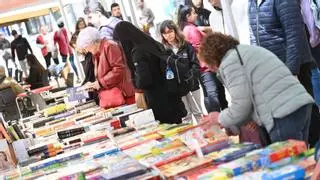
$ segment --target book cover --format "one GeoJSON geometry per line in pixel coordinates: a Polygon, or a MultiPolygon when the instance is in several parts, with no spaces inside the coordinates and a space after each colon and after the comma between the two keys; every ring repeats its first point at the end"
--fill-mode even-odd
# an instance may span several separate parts
{"type": "Polygon", "coordinates": [[[297,162],[296,165],[297,165],[305,170],[307,176],[308,175],[310,176],[313,172],[314,171],[316,166],[316,162],[313,157],[308,157],[310,158],[303,159],[297,162]]]}
{"type": "Polygon", "coordinates": [[[8,126],[8,128],[7,128],[9,133],[14,137],[14,140],[19,140],[20,139],[18,135],[12,126],[8,126]]]}
{"type": "Polygon", "coordinates": [[[12,141],[12,139],[5,128],[4,127],[1,121],[0,122],[0,132],[9,143],[13,142],[12,141]]]}
{"type": "Polygon", "coordinates": [[[146,173],[147,173],[147,169],[144,167],[140,165],[135,164],[135,165],[126,166],[125,168],[117,170],[118,171],[112,171],[109,173],[101,175],[102,179],[109,180],[126,179],[133,178],[133,177],[142,175],[146,173]]]}
{"type": "Polygon", "coordinates": [[[210,179],[215,180],[226,180],[231,179],[232,175],[232,173],[226,171],[226,170],[217,169],[215,170],[214,170],[210,172],[205,173],[198,176],[197,180],[206,180],[210,179]]]}
{"type": "Polygon", "coordinates": [[[262,180],[275,180],[292,179],[304,179],[305,177],[305,171],[301,167],[294,165],[289,165],[277,170],[265,174],[262,176],[262,180]]]}
{"type": "Polygon", "coordinates": [[[301,141],[292,140],[288,140],[288,141],[276,143],[271,145],[265,149],[270,151],[265,151],[269,157],[271,162],[275,162],[288,157],[296,156],[307,151],[307,146],[306,148],[305,142],[301,141]]]}
{"type": "Polygon", "coordinates": [[[199,158],[196,156],[190,156],[180,160],[158,167],[158,168],[161,172],[163,174],[168,178],[174,178],[172,177],[178,175],[187,171],[193,170],[197,168],[208,166],[210,164],[211,160],[207,158],[199,158]]]}
{"type": "Polygon", "coordinates": [[[4,174],[3,173],[8,171],[14,168],[15,161],[13,155],[12,157],[11,151],[6,140],[5,139],[1,139],[0,142],[0,174],[4,174]]]}
{"type": "MultiPolygon", "coordinates": [[[[255,144],[247,143],[248,144],[237,145],[239,149],[235,148],[234,151],[228,152],[222,156],[217,156],[217,157],[213,159],[214,163],[218,163],[217,164],[229,162],[233,160],[238,159],[245,156],[246,154],[247,153],[253,150],[260,148],[260,146],[255,144]]],[[[222,151],[224,151],[223,149],[222,151]]],[[[232,151],[232,148],[231,149],[232,151]]]]}
{"type": "Polygon", "coordinates": [[[15,131],[17,134],[19,138],[20,139],[24,139],[25,138],[18,125],[19,124],[13,124],[12,126],[15,131]]]}
{"type": "Polygon", "coordinates": [[[214,166],[209,166],[207,167],[197,168],[191,171],[184,173],[178,176],[180,177],[177,178],[180,178],[188,180],[197,180],[199,176],[200,176],[209,172],[211,172],[215,170],[217,168],[214,166]]]}

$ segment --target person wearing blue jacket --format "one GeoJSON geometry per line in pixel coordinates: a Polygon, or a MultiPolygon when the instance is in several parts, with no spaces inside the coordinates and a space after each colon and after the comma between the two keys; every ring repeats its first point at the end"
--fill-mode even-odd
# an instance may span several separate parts
{"type": "MultiPolygon", "coordinates": [[[[311,70],[316,66],[312,58],[306,34],[305,26],[301,15],[300,2],[299,0],[249,0],[249,6],[250,34],[251,44],[263,47],[274,53],[278,58],[284,62],[291,72],[301,83],[312,96],[313,92],[311,81],[311,70]]],[[[316,106],[314,106],[313,110],[309,136],[309,143],[314,146],[319,136],[320,116],[316,106]]]]}

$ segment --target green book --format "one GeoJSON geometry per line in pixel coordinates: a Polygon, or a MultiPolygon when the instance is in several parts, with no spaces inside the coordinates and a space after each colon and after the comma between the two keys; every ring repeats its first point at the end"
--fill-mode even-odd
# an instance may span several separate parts
{"type": "Polygon", "coordinates": [[[18,135],[12,126],[9,126],[8,129],[9,133],[12,134],[15,139],[15,140],[19,140],[20,139],[18,135]]]}

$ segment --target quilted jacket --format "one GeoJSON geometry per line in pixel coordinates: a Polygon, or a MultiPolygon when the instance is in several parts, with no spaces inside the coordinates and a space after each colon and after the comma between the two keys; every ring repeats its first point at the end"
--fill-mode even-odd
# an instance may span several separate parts
{"type": "Polygon", "coordinates": [[[274,126],[274,119],[286,117],[305,105],[314,103],[312,98],[298,80],[292,76],[288,68],[272,53],[264,48],[254,46],[240,45],[238,47],[239,52],[244,64],[242,67],[239,57],[234,49],[229,50],[223,58],[218,71],[218,76],[230,94],[231,98],[231,106],[221,112],[220,115],[219,120],[223,127],[231,127],[235,125],[240,125],[244,123],[249,119],[255,120],[260,124],[265,126],[269,132],[274,126]],[[253,101],[251,101],[251,96],[253,96],[253,101]]]}
{"type": "Polygon", "coordinates": [[[269,50],[275,54],[287,65],[291,72],[295,75],[299,75],[300,65],[303,64],[308,63],[312,61],[311,55],[306,35],[305,27],[302,19],[301,12],[298,0],[259,0],[249,0],[249,13],[251,30],[250,38],[253,45],[261,46],[269,50]]]}

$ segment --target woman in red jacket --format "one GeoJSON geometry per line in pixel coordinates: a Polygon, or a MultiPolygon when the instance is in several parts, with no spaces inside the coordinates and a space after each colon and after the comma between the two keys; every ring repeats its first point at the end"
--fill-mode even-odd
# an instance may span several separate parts
{"type": "Polygon", "coordinates": [[[130,104],[134,103],[134,97],[135,91],[131,79],[131,75],[129,70],[126,64],[125,57],[120,47],[116,42],[109,40],[101,39],[99,32],[96,28],[88,27],[81,31],[78,37],[77,42],[77,48],[92,53],[94,57],[94,70],[96,78],[96,82],[89,82],[85,84],[86,88],[93,90],[97,90],[99,94],[100,102],[100,106],[104,108],[109,108],[119,106],[125,104],[130,104]]]}

